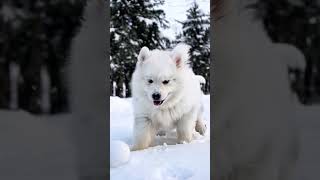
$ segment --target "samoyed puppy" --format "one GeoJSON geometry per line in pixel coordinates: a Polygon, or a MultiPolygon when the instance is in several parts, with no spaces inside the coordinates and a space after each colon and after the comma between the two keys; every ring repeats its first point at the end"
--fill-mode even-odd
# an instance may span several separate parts
{"type": "Polygon", "coordinates": [[[203,108],[201,104],[201,97],[203,93],[200,86],[200,82],[203,81],[203,77],[195,75],[192,69],[189,65],[189,46],[185,44],[178,44],[172,51],[156,50],[150,50],[144,46],[140,51],[131,83],[133,100],[134,116],[134,141],[131,150],[141,150],[149,147],[157,133],[160,132],[176,129],[178,142],[180,143],[189,142],[192,140],[194,129],[202,135],[205,133],[206,127],[202,120],[203,108]]]}

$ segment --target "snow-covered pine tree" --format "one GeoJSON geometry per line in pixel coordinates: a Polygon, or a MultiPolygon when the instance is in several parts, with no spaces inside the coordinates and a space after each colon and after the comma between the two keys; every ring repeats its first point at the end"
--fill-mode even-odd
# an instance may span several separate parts
{"type": "Polygon", "coordinates": [[[163,49],[169,46],[169,40],[161,35],[159,27],[167,28],[167,22],[165,19],[165,14],[163,10],[157,8],[158,6],[163,4],[165,0],[111,0],[110,4],[111,12],[110,37],[110,48],[111,52],[110,63],[111,70],[110,79],[110,89],[112,93],[113,82],[117,82],[116,95],[122,97],[122,84],[125,83],[127,90],[127,96],[131,96],[130,83],[132,74],[134,70],[138,54],[140,50],[144,45],[152,49],[158,48],[163,49]]]}
{"type": "Polygon", "coordinates": [[[202,75],[206,79],[206,83],[203,88],[205,93],[210,93],[210,39],[209,32],[210,26],[209,15],[207,15],[203,12],[201,10],[196,2],[194,2],[191,7],[187,11],[187,20],[182,22],[181,23],[183,27],[182,33],[177,36],[175,43],[183,42],[191,46],[190,51],[190,59],[191,65],[195,73],[195,74],[202,75]]]}

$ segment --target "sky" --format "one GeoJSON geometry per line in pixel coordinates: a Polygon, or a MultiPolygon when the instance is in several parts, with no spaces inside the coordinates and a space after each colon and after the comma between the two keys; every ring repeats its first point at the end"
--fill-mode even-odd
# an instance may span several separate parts
{"type": "Polygon", "coordinates": [[[163,35],[167,37],[172,40],[175,39],[175,34],[176,36],[177,32],[181,32],[182,26],[182,25],[175,21],[177,20],[182,21],[186,20],[186,12],[191,6],[193,2],[197,2],[200,8],[204,13],[209,14],[210,10],[210,0],[165,0],[165,4],[161,8],[165,11],[166,17],[166,18],[169,22],[170,28],[162,30],[163,35]]]}

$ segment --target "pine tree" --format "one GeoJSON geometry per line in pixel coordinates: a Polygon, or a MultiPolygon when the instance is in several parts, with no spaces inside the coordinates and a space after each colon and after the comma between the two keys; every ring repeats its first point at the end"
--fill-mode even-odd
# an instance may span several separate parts
{"type": "Polygon", "coordinates": [[[210,39],[209,32],[210,26],[209,15],[204,14],[199,8],[198,3],[194,2],[191,7],[191,8],[187,10],[187,20],[182,22],[183,29],[182,34],[178,35],[176,39],[175,43],[183,42],[190,45],[190,59],[191,65],[195,74],[202,75],[206,79],[206,83],[203,89],[205,93],[210,93],[210,39]]]}
{"type": "Polygon", "coordinates": [[[110,39],[111,55],[110,59],[111,63],[110,87],[112,92],[113,81],[117,83],[117,87],[116,96],[122,96],[122,84],[125,83],[127,90],[127,96],[130,96],[130,83],[132,74],[134,70],[138,54],[140,50],[144,45],[152,49],[164,49],[169,45],[169,40],[160,34],[160,27],[167,28],[167,22],[165,19],[165,14],[163,10],[157,9],[158,6],[163,4],[164,0],[112,0],[110,3],[111,10],[110,39]]]}

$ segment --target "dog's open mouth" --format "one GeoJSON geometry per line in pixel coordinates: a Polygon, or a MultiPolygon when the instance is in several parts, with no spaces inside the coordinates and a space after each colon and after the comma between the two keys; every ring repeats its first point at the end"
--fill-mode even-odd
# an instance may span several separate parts
{"type": "Polygon", "coordinates": [[[158,101],[154,100],[153,103],[154,105],[159,106],[164,102],[164,100],[158,101]]]}

